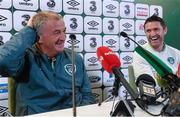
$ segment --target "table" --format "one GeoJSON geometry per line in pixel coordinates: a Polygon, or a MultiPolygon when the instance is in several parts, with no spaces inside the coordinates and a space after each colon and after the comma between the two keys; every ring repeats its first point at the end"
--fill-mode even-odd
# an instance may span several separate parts
{"type": "MultiPolygon", "coordinates": [[[[106,102],[101,104],[101,106],[97,106],[99,105],[97,104],[88,105],[79,107],[76,108],[77,112],[77,117],[88,117],[86,116],[91,117],[110,117],[110,110],[111,112],[113,102],[111,100],[110,102],[106,102]]],[[[72,108],[67,108],[69,109],[66,109],[54,111],[43,113],[31,115],[27,116],[29,117],[73,117],[73,112],[72,108]]],[[[140,108],[133,102],[136,106],[135,110],[134,111],[134,115],[138,117],[141,116],[141,117],[143,116],[150,117],[150,115],[148,114],[140,108]]],[[[154,114],[159,114],[163,106],[161,105],[157,106],[148,106],[149,108],[148,110],[154,114]]],[[[116,103],[119,101],[114,102],[116,103]]]]}

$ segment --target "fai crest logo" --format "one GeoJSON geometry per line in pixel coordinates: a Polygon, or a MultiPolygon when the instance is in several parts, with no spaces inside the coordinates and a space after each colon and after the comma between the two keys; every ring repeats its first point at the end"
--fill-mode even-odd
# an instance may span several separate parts
{"type": "Polygon", "coordinates": [[[174,64],[175,62],[174,58],[172,57],[168,57],[168,59],[167,59],[170,64],[174,64]]]}
{"type": "MultiPolygon", "coordinates": [[[[67,74],[70,74],[68,75],[72,76],[72,64],[66,64],[64,67],[65,70],[67,74]]],[[[76,73],[76,66],[75,64],[75,68],[74,72],[76,73]]]]}

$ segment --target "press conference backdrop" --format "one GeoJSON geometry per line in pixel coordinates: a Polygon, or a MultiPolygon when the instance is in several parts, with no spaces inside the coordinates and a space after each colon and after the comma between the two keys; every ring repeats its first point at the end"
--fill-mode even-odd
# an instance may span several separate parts
{"type": "MultiPolygon", "coordinates": [[[[2,45],[15,33],[25,26],[26,26],[28,19],[39,11],[44,10],[49,10],[54,11],[60,14],[64,17],[65,23],[67,30],[67,37],[65,45],[67,48],[71,48],[71,42],[68,35],[72,33],[76,34],[77,38],[75,46],[76,51],[81,54],[84,59],[89,79],[90,79],[94,95],[96,96],[96,101],[99,102],[104,100],[111,95],[114,78],[112,74],[108,74],[107,72],[103,70],[101,65],[98,61],[96,55],[96,49],[101,45],[107,46],[117,53],[121,61],[121,69],[124,74],[126,79],[128,79],[128,74],[127,67],[133,61],[132,54],[135,47],[134,43],[122,37],[119,37],[119,32],[124,31],[128,34],[140,44],[142,45],[148,42],[143,30],[143,24],[146,18],[154,14],[164,18],[167,22],[169,28],[167,37],[166,42],[175,47],[179,49],[178,42],[178,38],[180,38],[178,34],[178,29],[180,25],[178,22],[180,17],[180,8],[178,7],[180,4],[180,0],[0,0],[0,45],[2,45]]],[[[0,106],[7,106],[7,78],[1,78],[0,87],[0,106]]],[[[119,93],[120,97],[129,97],[126,90],[122,86],[119,93]]]]}

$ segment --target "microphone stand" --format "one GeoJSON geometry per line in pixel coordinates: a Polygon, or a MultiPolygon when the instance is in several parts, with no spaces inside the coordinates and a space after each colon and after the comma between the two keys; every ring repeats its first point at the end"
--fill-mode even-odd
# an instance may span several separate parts
{"type": "MultiPolygon", "coordinates": [[[[115,79],[113,86],[112,93],[111,92],[112,96],[108,97],[107,99],[102,102],[99,103],[98,106],[101,106],[102,103],[107,102],[112,99],[114,99],[115,101],[115,99],[118,95],[119,88],[123,85],[120,83],[120,79],[116,78],[115,79]]],[[[114,105],[114,104],[113,103],[113,105],[114,105]]]]}
{"type": "Polygon", "coordinates": [[[76,41],[76,36],[73,34],[72,34],[68,37],[71,39],[72,43],[71,50],[72,48],[72,96],[73,110],[73,117],[76,117],[76,100],[75,91],[76,93],[75,84],[75,59],[74,44],[75,39],[76,41]]]}
{"type": "Polygon", "coordinates": [[[120,80],[122,84],[128,92],[132,98],[133,99],[134,99],[137,104],[141,109],[145,110],[145,108],[143,102],[143,101],[138,98],[140,96],[138,94],[134,92],[134,91],[125,79],[121,71],[117,68],[112,68],[113,73],[114,73],[116,78],[119,79],[120,79],[120,80]]]}

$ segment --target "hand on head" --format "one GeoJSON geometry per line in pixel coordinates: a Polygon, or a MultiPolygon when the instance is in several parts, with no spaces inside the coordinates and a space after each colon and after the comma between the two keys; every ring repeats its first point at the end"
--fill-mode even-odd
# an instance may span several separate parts
{"type": "Polygon", "coordinates": [[[33,27],[33,22],[32,24],[33,17],[32,15],[28,21],[27,26],[31,27],[32,29],[33,27]]]}

